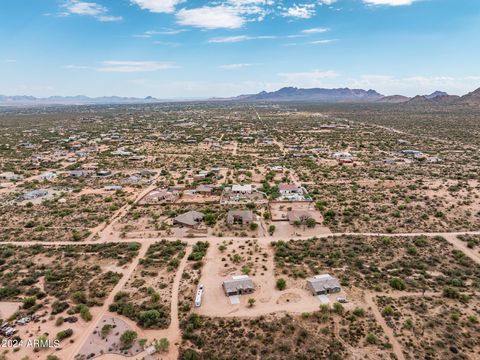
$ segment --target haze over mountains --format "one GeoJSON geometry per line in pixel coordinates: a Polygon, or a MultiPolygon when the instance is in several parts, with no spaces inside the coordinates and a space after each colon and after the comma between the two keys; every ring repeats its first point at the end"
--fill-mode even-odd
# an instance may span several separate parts
{"type": "MultiPolygon", "coordinates": [[[[263,91],[256,94],[249,94],[226,98],[212,98],[203,100],[216,101],[259,102],[308,102],[331,103],[375,103],[417,105],[453,105],[480,106],[480,88],[463,96],[451,95],[441,91],[437,91],[427,95],[418,95],[412,98],[401,95],[385,96],[372,89],[368,90],[361,89],[339,88],[335,89],[315,88],[306,89],[293,87],[285,87],[276,91],[270,92],[263,91]]],[[[150,96],[143,98],[111,96],[107,97],[97,97],[93,98],[81,95],[75,96],[53,96],[45,98],[38,98],[31,96],[10,96],[0,95],[0,106],[27,106],[60,105],[133,104],[148,104],[169,101],[186,101],[184,100],[159,99],[150,96]]]]}
{"type": "Polygon", "coordinates": [[[162,100],[154,98],[150,96],[143,98],[127,97],[111,96],[97,97],[93,98],[81,95],[73,96],[54,96],[43,98],[39,98],[31,96],[19,95],[21,96],[10,96],[0,95],[0,105],[7,106],[23,106],[46,105],[83,105],[106,104],[127,104],[150,103],[160,102],[162,100]]]}

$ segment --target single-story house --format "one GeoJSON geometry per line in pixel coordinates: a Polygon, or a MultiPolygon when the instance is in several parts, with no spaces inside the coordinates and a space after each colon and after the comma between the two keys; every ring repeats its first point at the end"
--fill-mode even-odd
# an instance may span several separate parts
{"type": "Polygon", "coordinates": [[[426,155],[422,152],[417,150],[406,149],[408,150],[402,150],[400,153],[408,157],[412,157],[412,158],[421,160],[425,159],[426,155]]]}
{"type": "Polygon", "coordinates": [[[251,223],[254,219],[254,215],[252,211],[248,210],[229,210],[228,214],[227,215],[227,224],[231,225],[236,224],[240,224],[245,225],[251,223]]]}
{"type": "Polygon", "coordinates": [[[351,159],[354,157],[348,152],[337,152],[333,154],[332,157],[336,159],[351,159]]]}
{"type": "Polygon", "coordinates": [[[307,219],[312,218],[313,218],[312,214],[308,211],[304,210],[291,210],[287,212],[287,218],[290,224],[294,224],[297,222],[304,223],[307,219]]]}
{"type": "Polygon", "coordinates": [[[130,156],[135,155],[132,152],[128,151],[125,150],[121,148],[121,149],[116,150],[111,153],[112,155],[125,156],[130,156]]]}
{"type": "Polygon", "coordinates": [[[43,197],[48,195],[48,190],[42,189],[36,189],[38,190],[33,190],[23,194],[21,198],[21,200],[32,200],[34,199],[43,197]]]}
{"type": "Polygon", "coordinates": [[[179,193],[176,189],[170,188],[161,188],[152,191],[145,196],[141,201],[143,203],[153,203],[162,202],[171,203],[175,202],[178,198],[179,197],[179,193]]]}
{"type": "Polygon", "coordinates": [[[284,183],[280,183],[278,186],[278,187],[280,194],[284,195],[293,194],[301,194],[303,193],[302,188],[294,184],[284,183]]]}
{"type": "Polygon", "coordinates": [[[223,288],[227,296],[241,295],[245,294],[249,294],[254,292],[255,288],[253,281],[249,277],[248,275],[241,275],[239,276],[232,276],[232,278],[224,281],[223,284],[223,288]]]}
{"type": "Polygon", "coordinates": [[[211,194],[213,190],[213,187],[208,185],[200,184],[202,185],[197,186],[196,190],[195,188],[195,193],[197,193],[205,195],[211,194]]]}
{"type": "Polygon", "coordinates": [[[328,274],[321,274],[323,275],[318,275],[311,278],[307,278],[307,288],[311,291],[313,295],[323,295],[333,293],[337,293],[341,291],[341,287],[338,279],[328,274]]]}
{"type": "Polygon", "coordinates": [[[69,176],[74,178],[78,178],[87,176],[88,174],[88,172],[83,170],[72,170],[74,171],[70,171],[69,176]]]}
{"type": "Polygon", "coordinates": [[[106,191],[118,191],[122,190],[122,186],[118,185],[107,185],[102,188],[106,191]]]}
{"type": "Polygon", "coordinates": [[[177,216],[173,219],[173,224],[176,225],[180,225],[192,228],[194,228],[198,227],[200,223],[203,219],[204,218],[204,214],[200,212],[194,211],[190,211],[177,216]]]}
{"type": "Polygon", "coordinates": [[[242,194],[251,194],[253,191],[252,185],[251,184],[241,185],[236,184],[232,186],[232,191],[233,193],[242,194]]]}
{"type": "Polygon", "coordinates": [[[201,180],[206,178],[207,176],[208,178],[209,172],[205,170],[202,170],[200,171],[196,174],[194,175],[194,179],[197,180],[201,180]]]}
{"type": "Polygon", "coordinates": [[[276,172],[281,173],[279,172],[283,172],[284,168],[281,166],[277,165],[275,166],[271,166],[269,167],[270,171],[276,172]]]}
{"type": "Polygon", "coordinates": [[[0,174],[0,179],[4,180],[13,181],[17,181],[23,179],[23,176],[21,175],[16,174],[12,172],[5,172],[0,174]]]}
{"type": "Polygon", "coordinates": [[[41,181],[42,180],[50,181],[56,178],[57,176],[57,174],[53,172],[48,172],[50,171],[42,173],[39,177],[41,181]]]}

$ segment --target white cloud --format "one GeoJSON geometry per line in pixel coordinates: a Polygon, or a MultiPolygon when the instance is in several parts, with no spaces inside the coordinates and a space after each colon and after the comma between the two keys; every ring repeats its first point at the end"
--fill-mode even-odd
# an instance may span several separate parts
{"type": "Polygon", "coordinates": [[[179,67],[174,64],[154,61],[120,61],[114,60],[112,61],[106,61],[102,62],[102,66],[96,69],[97,71],[104,72],[119,72],[123,73],[144,72],[150,72],[154,71],[170,69],[179,67]]]}
{"type": "Polygon", "coordinates": [[[313,4],[302,4],[298,5],[294,4],[292,7],[286,8],[284,10],[282,14],[282,16],[287,17],[292,17],[302,19],[308,19],[314,16],[315,14],[315,5],[313,4]]]}
{"type": "Polygon", "coordinates": [[[324,80],[329,79],[336,78],[340,76],[337,72],[330,70],[326,71],[315,70],[308,72],[282,73],[276,74],[283,78],[285,83],[289,86],[310,87],[327,86],[324,80]]]}
{"type": "Polygon", "coordinates": [[[236,64],[227,64],[219,66],[220,68],[228,70],[233,70],[248,67],[252,66],[252,64],[244,63],[240,63],[236,64]]]}
{"type": "Polygon", "coordinates": [[[138,34],[132,35],[132,37],[141,38],[151,38],[152,36],[159,35],[175,35],[183,32],[188,30],[182,29],[165,29],[160,31],[154,30],[145,31],[143,34],[138,34]]]}
{"type": "Polygon", "coordinates": [[[229,0],[228,2],[233,5],[239,6],[252,5],[252,4],[259,5],[273,5],[275,1],[271,0],[229,0]]]}
{"type": "Polygon", "coordinates": [[[323,33],[329,31],[329,29],[327,28],[323,28],[319,27],[317,28],[313,28],[302,30],[302,33],[306,34],[310,34],[323,33]]]}
{"type": "Polygon", "coordinates": [[[163,29],[165,30],[157,31],[154,30],[146,31],[145,34],[150,35],[174,35],[187,31],[186,29],[163,29]]]}
{"type": "Polygon", "coordinates": [[[89,69],[89,67],[84,65],[80,65],[68,64],[69,65],[64,65],[63,68],[68,69],[89,69]]]}
{"type": "Polygon", "coordinates": [[[323,39],[321,40],[311,41],[310,44],[327,44],[332,43],[337,41],[334,39],[323,39]]]}
{"type": "Polygon", "coordinates": [[[338,0],[318,0],[319,3],[326,5],[331,5],[337,1],[338,0]]]}
{"type": "Polygon", "coordinates": [[[418,75],[403,77],[398,77],[387,75],[369,74],[371,75],[363,75],[358,78],[344,80],[345,86],[360,88],[372,88],[384,94],[399,94],[411,96],[422,94],[428,94],[438,90],[445,91],[451,94],[463,94],[470,89],[478,88],[478,76],[455,77],[447,76],[426,76],[418,75]]]}
{"type": "Polygon", "coordinates": [[[209,29],[223,28],[234,29],[244,26],[245,20],[237,10],[231,7],[221,5],[212,7],[206,6],[200,8],[188,9],[182,9],[176,13],[177,21],[179,24],[209,29]]]}
{"type": "Polygon", "coordinates": [[[240,35],[238,36],[231,36],[223,37],[213,38],[208,41],[210,43],[233,43],[251,40],[264,39],[273,39],[277,37],[273,36],[252,36],[240,35]]]}
{"type": "Polygon", "coordinates": [[[92,2],[87,2],[76,0],[70,0],[65,3],[61,7],[66,11],[60,15],[64,16],[73,15],[91,16],[100,21],[105,22],[119,21],[122,20],[122,16],[116,16],[108,15],[108,9],[102,5],[92,2]]]}
{"type": "Polygon", "coordinates": [[[172,47],[178,47],[182,44],[176,42],[160,41],[153,41],[153,44],[158,45],[160,45],[172,47]]]}
{"type": "Polygon", "coordinates": [[[142,9],[147,10],[154,13],[173,13],[175,10],[175,6],[185,1],[183,0],[131,0],[132,3],[138,5],[142,9]]]}
{"type": "Polygon", "coordinates": [[[236,29],[242,27],[246,22],[263,21],[267,14],[273,12],[272,8],[275,4],[275,0],[224,0],[220,1],[212,2],[210,4],[202,7],[187,9],[185,8],[178,11],[176,15],[179,24],[192,26],[209,29],[223,28],[232,29],[236,29]]]}
{"type": "Polygon", "coordinates": [[[398,6],[409,5],[418,0],[363,0],[363,2],[369,5],[379,5],[394,6],[398,6]]]}

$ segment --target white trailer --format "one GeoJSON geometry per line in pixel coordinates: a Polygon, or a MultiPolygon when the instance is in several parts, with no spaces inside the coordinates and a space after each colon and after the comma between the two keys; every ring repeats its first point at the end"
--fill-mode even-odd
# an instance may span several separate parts
{"type": "Polygon", "coordinates": [[[202,284],[200,284],[197,290],[195,301],[195,307],[200,307],[202,302],[203,292],[204,294],[204,288],[202,284]]]}

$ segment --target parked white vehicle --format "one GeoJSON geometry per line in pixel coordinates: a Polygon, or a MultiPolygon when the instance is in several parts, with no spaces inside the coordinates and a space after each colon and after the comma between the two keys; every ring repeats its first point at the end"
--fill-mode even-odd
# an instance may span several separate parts
{"type": "Polygon", "coordinates": [[[200,284],[197,290],[195,301],[195,307],[200,307],[202,302],[202,299],[204,291],[204,286],[201,284],[200,284]]]}

